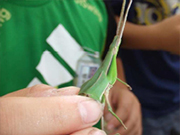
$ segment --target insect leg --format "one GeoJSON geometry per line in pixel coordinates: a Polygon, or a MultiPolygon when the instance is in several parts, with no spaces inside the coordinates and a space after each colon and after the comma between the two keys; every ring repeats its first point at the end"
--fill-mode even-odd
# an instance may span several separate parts
{"type": "Polygon", "coordinates": [[[105,95],[106,103],[107,101],[108,111],[115,117],[116,117],[117,120],[123,125],[124,129],[128,130],[127,129],[127,128],[123,122],[113,111],[108,98],[109,92],[109,90],[106,90],[104,94],[105,95]]]}
{"type": "Polygon", "coordinates": [[[118,81],[125,85],[131,90],[132,90],[132,87],[130,85],[118,78],[117,79],[118,81]]]}
{"type": "Polygon", "coordinates": [[[104,132],[105,129],[104,126],[105,128],[104,123],[104,117],[102,115],[101,120],[101,128],[104,132]]]}
{"type": "MultiPolygon", "coordinates": [[[[101,120],[101,129],[104,130],[105,129],[104,126],[105,128],[104,123],[104,117],[102,115],[101,120]]],[[[104,94],[103,94],[101,102],[103,106],[104,109],[105,106],[105,98],[104,94]]]]}

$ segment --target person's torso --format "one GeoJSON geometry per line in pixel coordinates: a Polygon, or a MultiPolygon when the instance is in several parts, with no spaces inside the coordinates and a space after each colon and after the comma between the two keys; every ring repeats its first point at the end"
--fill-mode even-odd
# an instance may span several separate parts
{"type": "Polygon", "coordinates": [[[32,1],[18,0],[4,0],[0,2],[0,89],[0,96],[10,92],[37,84],[44,83],[56,87],[72,85],[73,79],[75,75],[77,61],[79,60],[84,53],[83,47],[102,53],[107,31],[107,12],[104,4],[102,0],[50,0],[36,0],[32,1]]]}
{"type": "MultiPolygon", "coordinates": [[[[131,50],[121,49],[120,54],[123,61],[127,82],[131,85],[135,94],[139,99],[142,105],[142,109],[144,117],[154,117],[169,113],[178,108],[179,108],[179,104],[180,76],[180,57],[176,55],[170,54],[169,52],[159,51],[149,51],[135,50],[131,50]]],[[[133,4],[133,10],[136,12],[130,12],[129,21],[141,25],[151,25],[155,23],[159,22],[166,18],[176,14],[180,13],[180,0],[135,0],[133,4]]]]}

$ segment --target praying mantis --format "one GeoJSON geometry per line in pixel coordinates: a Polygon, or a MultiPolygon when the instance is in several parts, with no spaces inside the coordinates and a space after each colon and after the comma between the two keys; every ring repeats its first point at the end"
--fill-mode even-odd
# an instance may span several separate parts
{"type": "Polygon", "coordinates": [[[122,36],[127,18],[130,7],[132,3],[132,0],[130,0],[130,1],[126,10],[125,12],[125,10],[126,0],[124,0],[123,3],[119,21],[115,37],[114,38],[112,43],[111,44],[107,54],[104,60],[92,78],[83,84],[80,90],[79,95],[81,95],[89,97],[100,102],[101,102],[104,106],[106,101],[108,107],[108,111],[115,117],[116,117],[118,121],[122,124],[125,129],[127,129],[127,128],[122,121],[113,111],[108,98],[109,92],[109,91],[113,86],[116,81],[117,80],[124,84],[131,89],[131,88],[128,84],[117,78],[117,68],[116,59],[117,55],[121,42],[122,36]]]}

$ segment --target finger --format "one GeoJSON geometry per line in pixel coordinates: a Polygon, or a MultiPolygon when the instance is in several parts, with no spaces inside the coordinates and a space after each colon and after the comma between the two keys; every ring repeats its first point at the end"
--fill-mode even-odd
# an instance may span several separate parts
{"type": "Polygon", "coordinates": [[[118,128],[117,130],[113,131],[113,133],[109,135],[115,135],[113,134],[117,133],[125,135],[142,135],[142,126],[138,126],[138,122],[137,121],[137,125],[133,125],[133,127],[129,128],[126,130],[125,130],[122,128],[118,128]]]}
{"type": "MultiPolygon", "coordinates": [[[[133,135],[131,134],[137,133],[137,128],[136,127],[138,126],[134,125],[129,128],[128,124],[126,124],[128,127],[128,129],[126,130],[121,127],[115,130],[114,133],[119,133],[125,135],[133,135]]],[[[113,134],[112,133],[112,135],[113,135],[113,134]]],[[[138,134],[136,134],[136,135],[137,135],[138,134]]]]}
{"type": "Polygon", "coordinates": [[[80,89],[80,88],[72,86],[68,87],[65,87],[57,90],[59,96],[60,94],[60,96],[63,95],[77,95],[79,93],[80,89]]]}
{"type": "Polygon", "coordinates": [[[131,133],[130,131],[127,135],[132,135],[133,134],[138,135],[142,135],[142,125],[138,124],[139,122],[140,124],[139,120],[140,121],[139,119],[137,122],[137,125],[134,125],[134,128],[131,133]]]}
{"type": "Polygon", "coordinates": [[[142,135],[142,122],[140,118],[139,119],[135,119],[137,120],[135,121],[133,126],[134,128],[133,127],[132,132],[127,132],[128,135],[134,134],[138,135],[142,135]]]}
{"type": "Polygon", "coordinates": [[[137,135],[142,135],[143,129],[142,130],[142,125],[140,125],[140,127],[138,131],[137,135]]]}
{"type": "Polygon", "coordinates": [[[78,94],[79,90],[79,88],[77,87],[66,87],[58,89],[55,88],[47,85],[42,85],[43,84],[39,85],[36,85],[32,87],[28,90],[28,92],[27,96],[34,97],[47,97],[54,96],[69,95],[73,95],[78,94]]]}
{"type": "Polygon", "coordinates": [[[91,128],[84,129],[76,132],[70,135],[105,135],[107,134],[103,131],[96,128],[90,127],[91,128]]]}
{"type": "Polygon", "coordinates": [[[108,111],[107,106],[106,107],[105,109],[107,109],[106,111],[108,112],[105,114],[105,120],[107,123],[111,120],[112,120],[114,116],[108,111]]]}
{"type": "Polygon", "coordinates": [[[72,87],[74,86],[68,87],[66,87],[58,89],[55,88],[47,85],[39,85],[35,86],[30,89],[28,94],[27,95],[27,96],[32,97],[48,97],[57,96],[72,95],[77,95],[80,89],[77,87],[72,87]]]}
{"type": "MultiPolygon", "coordinates": [[[[136,133],[140,132],[142,129],[142,125],[140,112],[140,108],[138,109],[137,107],[136,110],[139,110],[137,111],[131,112],[129,115],[129,117],[127,121],[125,123],[128,128],[129,129],[125,130],[124,129],[123,127],[119,127],[118,129],[118,133],[119,132],[124,135],[131,135],[135,133],[137,134],[135,135],[140,135],[136,133]]],[[[132,108],[134,111],[135,109],[136,108],[132,108]]]]}
{"type": "Polygon", "coordinates": [[[8,94],[2,97],[20,97],[33,96],[37,96],[42,95],[43,97],[43,94],[41,93],[48,91],[53,91],[50,93],[54,93],[52,92],[57,90],[57,89],[53,87],[47,85],[41,84],[40,84],[30,87],[19,90],[16,91],[8,94]]]}
{"type": "Polygon", "coordinates": [[[27,88],[13,92],[2,97],[27,97],[25,96],[30,97],[47,97],[54,96],[69,95],[73,95],[78,94],[79,90],[79,88],[77,87],[66,87],[59,89],[54,88],[54,87],[42,84],[38,84],[40,85],[36,85],[32,87],[27,88]]]}
{"type": "Polygon", "coordinates": [[[123,128],[122,130],[120,129],[116,129],[118,130],[112,131],[114,132],[109,135],[113,135],[117,133],[118,133],[122,135],[139,135],[136,128],[135,128],[131,130],[129,129],[125,130],[130,132],[125,132],[123,128]],[[135,131],[135,129],[136,129],[136,130],[135,131]]]}
{"type": "Polygon", "coordinates": [[[75,95],[76,96],[68,96],[52,97],[34,98],[14,97],[0,98],[0,105],[1,106],[0,113],[0,119],[1,117],[0,126],[0,134],[14,134],[19,135],[24,134],[29,135],[52,134],[68,134],[93,125],[98,122],[98,121],[102,115],[102,105],[99,103],[89,98],[75,95]],[[8,109],[11,108],[11,111],[8,109]]]}

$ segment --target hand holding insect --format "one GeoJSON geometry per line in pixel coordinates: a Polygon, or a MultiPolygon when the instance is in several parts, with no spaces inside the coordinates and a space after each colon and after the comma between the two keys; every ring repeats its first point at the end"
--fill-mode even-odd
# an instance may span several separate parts
{"type": "MultiPolygon", "coordinates": [[[[111,114],[118,119],[118,121],[122,124],[125,129],[127,129],[127,128],[121,120],[113,111],[110,104],[108,99],[109,91],[117,80],[121,82],[131,89],[131,88],[129,85],[117,78],[117,69],[116,58],[121,41],[122,35],[125,25],[127,18],[128,13],[132,2],[132,0],[130,0],[128,7],[124,15],[126,0],[124,0],[122,7],[122,9],[118,26],[116,35],[113,40],[113,41],[110,46],[109,50],[102,64],[91,79],[82,85],[79,94],[85,96],[90,97],[102,103],[103,104],[107,103],[108,109],[111,114]]],[[[103,120],[102,122],[102,128],[103,126],[103,120]]]]}

